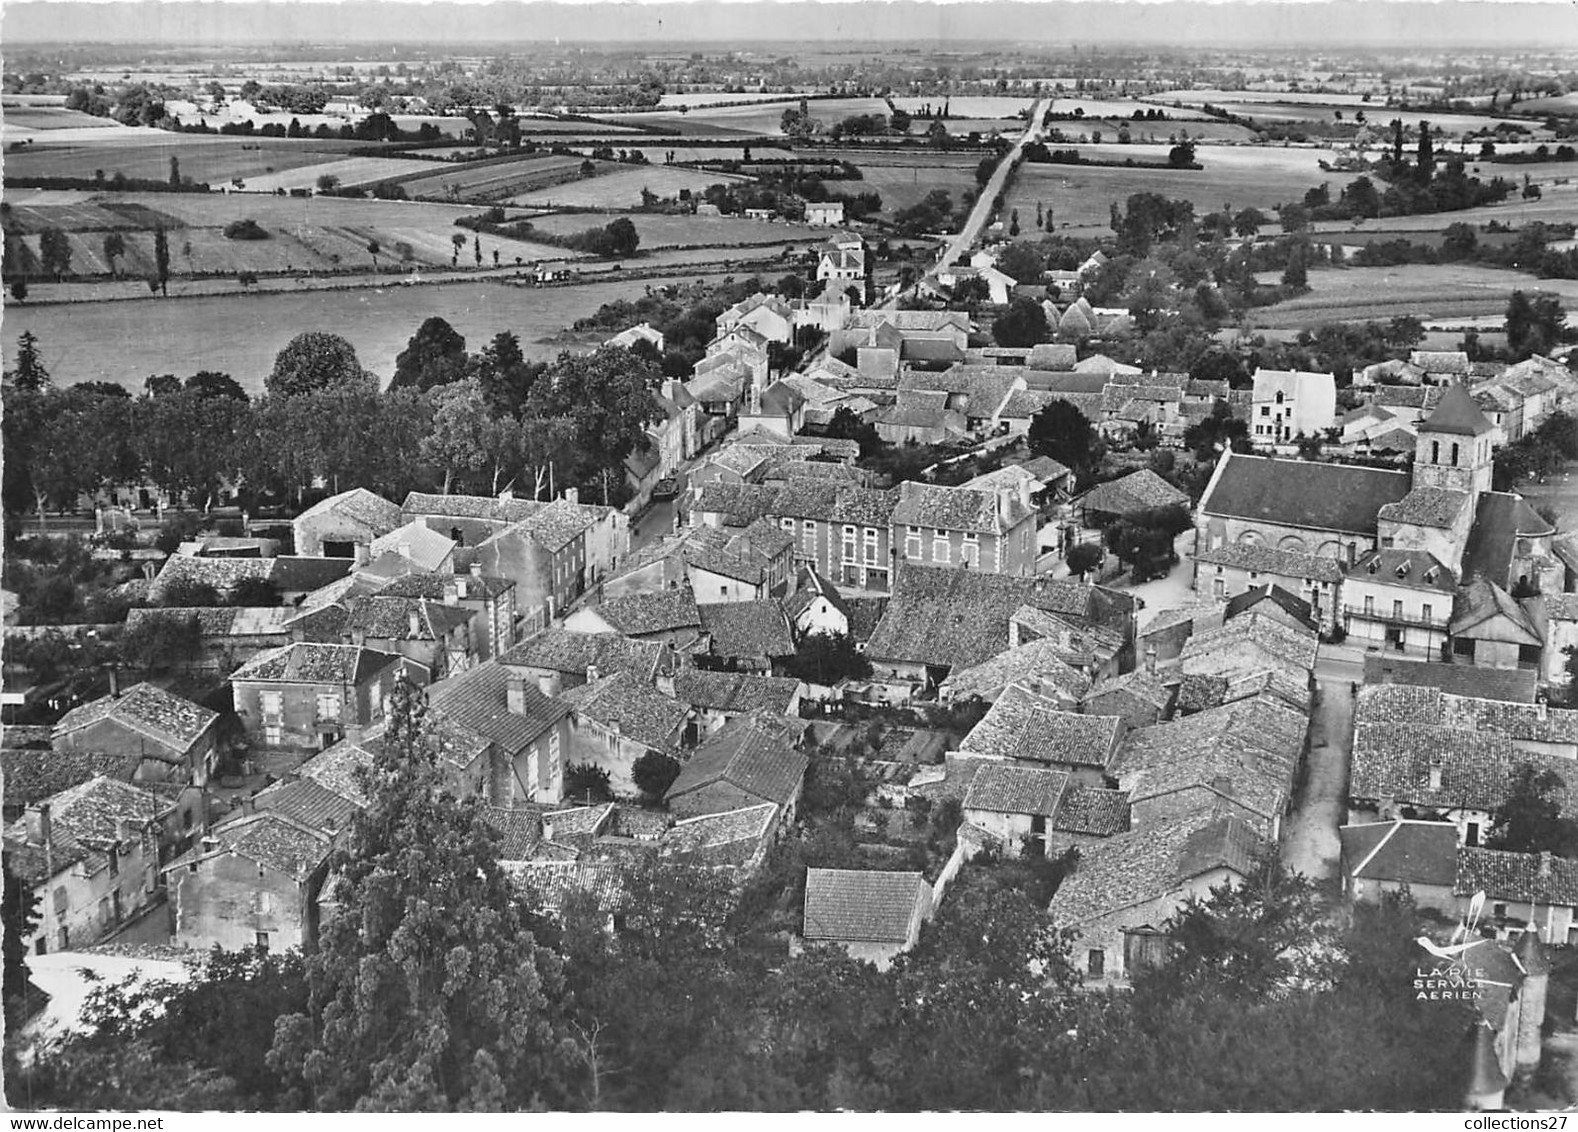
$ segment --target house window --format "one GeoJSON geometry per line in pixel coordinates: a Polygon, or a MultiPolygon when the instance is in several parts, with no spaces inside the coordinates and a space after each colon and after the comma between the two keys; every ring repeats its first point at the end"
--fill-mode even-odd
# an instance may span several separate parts
{"type": "Polygon", "coordinates": [[[950,563],[950,543],[944,539],[934,539],[932,555],[934,561],[945,565],[950,563]]]}
{"type": "Polygon", "coordinates": [[[1104,949],[1091,949],[1088,954],[1087,969],[1090,976],[1094,978],[1100,978],[1104,976],[1105,956],[1104,949]]]}
{"type": "Polygon", "coordinates": [[[1504,903],[1497,903],[1493,905],[1494,913],[1494,918],[1498,920],[1502,920],[1506,919],[1507,913],[1507,905],[1504,903]]]}
{"type": "Polygon", "coordinates": [[[338,721],[341,717],[341,710],[342,702],[338,693],[319,693],[316,698],[317,714],[319,719],[325,721],[338,721]]]}
{"type": "Polygon", "coordinates": [[[1270,416],[1270,408],[1267,406],[1262,406],[1261,411],[1261,416],[1270,416]]]}
{"type": "Polygon", "coordinates": [[[1427,622],[1433,620],[1433,606],[1427,603],[1422,606],[1422,618],[1427,622]]]}
{"type": "Polygon", "coordinates": [[[974,568],[979,566],[979,546],[968,542],[961,549],[963,564],[969,568],[974,568]]]}
{"type": "Polygon", "coordinates": [[[1465,835],[1465,844],[1470,847],[1478,847],[1480,840],[1480,824],[1471,822],[1466,824],[1465,835]]]}
{"type": "Polygon", "coordinates": [[[110,877],[115,877],[119,875],[119,852],[117,846],[111,845],[108,851],[108,869],[110,877]]]}
{"type": "Polygon", "coordinates": [[[905,549],[906,558],[913,560],[921,558],[921,542],[919,534],[915,533],[906,538],[905,549]]]}
{"type": "Polygon", "coordinates": [[[560,771],[560,741],[559,734],[557,730],[550,732],[548,747],[548,775],[550,781],[557,781],[560,771]]]}
{"type": "Polygon", "coordinates": [[[270,932],[266,931],[259,931],[255,933],[255,943],[257,948],[265,952],[270,950],[270,932]]]}
{"type": "Polygon", "coordinates": [[[262,691],[259,697],[260,711],[265,717],[281,715],[283,710],[283,700],[281,691],[262,691]]]}
{"type": "Polygon", "coordinates": [[[1363,611],[1365,616],[1374,616],[1374,597],[1368,595],[1363,598],[1363,611]]]}
{"type": "Polygon", "coordinates": [[[1475,654],[1475,643],[1473,639],[1455,638],[1452,642],[1452,652],[1457,656],[1472,660],[1475,654]]]}
{"type": "Polygon", "coordinates": [[[282,727],[278,722],[270,722],[265,724],[263,731],[265,745],[272,746],[282,745],[283,738],[282,727]]]}
{"type": "Polygon", "coordinates": [[[68,909],[69,905],[68,893],[65,886],[57,886],[54,891],[53,896],[54,909],[57,915],[64,915],[68,909]]]}
{"type": "Polygon", "coordinates": [[[1401,619],[1403,616],[1403,602],[1400,600],[1393,600],[1393,610],[1392,614],[1394,619],[1401,619]]]}
{"type": "Polygon", "coordinates": [[[784,518],[780,520],[780,525],[783,530],[792,533],[794,529],[794,520],[790,518],[784,518]]]}

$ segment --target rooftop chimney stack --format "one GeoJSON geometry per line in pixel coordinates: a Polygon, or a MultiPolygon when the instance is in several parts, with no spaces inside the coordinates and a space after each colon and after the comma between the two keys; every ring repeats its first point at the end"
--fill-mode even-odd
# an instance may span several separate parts
{"type": "Polygon", "coordinates": [[[469,572],[471,577],[480,580],[482,577],[482,563],[478,560],[473,560],[469,565],[469,572]]]}
{"type": "Polygon", "coordinates": [[[579,504],[579,498],[578,487],[569,487],[564,490],[563,495],[563,500],[571,504],[579,504]]]}
{"type": "Polygon", "coordinates": [[[586,669],[586,681],[588,684],[595,683],[600,677],[600,672],[597,665],[594,663],[588,665],[586,669]]]}
{"type": "Polygon", "coordinates": [[[120,694],[118,676],[118,669],[113,663],[109,669],[109,677],[110,695],[112,699],[118,699],[120,694]]]}
{"type": "Polygon", "coordinates": [[[445,581],[443,587],[443,604],[452,607],[457,606],[461,593],[460,587],[464,583],[452,578],[445,581]]]}
{"type": "Polygon", "coordinates": [[[1444,766],[1440,758],[1433,758],[1429,770],[1429,789],[1434,790],[1440,790],[1443,784],[1444,766]]]}
{"type": "Polygon", "coordinates": [[[526,698],[525,681],[523,677],[513,675],[508,678],[506,686],[507,694],[507,708],[511,714],[526,715],[526,698]]]}
{"type": "Polygon", "coordinates": [[[414,639],[419,638],[422,634],[422,621],[420,612],[416,609],[409,610],[409,636],[414,639]]]}
{"type": "Polygon", "coordinates": [[[369,544],[361,542],[356,542],[354,549],[354,566],[362,566],[368,563],[370,555],[370,548],[369,544]]]}
{"type": "Polygon", "coordinates": [[[1156,671],[1157,657],[1157,649],[1154,643],[1147,645],[1145,652],[1145,671],[1150,674],[1154,675],[1156,671]]]}

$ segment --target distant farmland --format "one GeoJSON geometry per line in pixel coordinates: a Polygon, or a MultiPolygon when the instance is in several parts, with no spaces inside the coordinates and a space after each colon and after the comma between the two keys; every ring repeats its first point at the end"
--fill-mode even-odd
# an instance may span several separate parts
{"type": "MultiPolygon", "coordinates": [[[[181,176],[215,185],[228,184],[233,177],[251,178],[333,160],[353,148],[366,147],[366,142],[306,139],[247,138],[233,136],[162,134],[150,142],[150,131],[129,131],[127,141],[68,144],[41,144],[5,154],[5,177],[48,177],[92,179],[101,171],[107,180],[120,173],[129,178],[165,180],[170,174],[170,158],[177,158],[181,176]]],[[[54,137],[70,131],[54,131],[54,137]]]]}

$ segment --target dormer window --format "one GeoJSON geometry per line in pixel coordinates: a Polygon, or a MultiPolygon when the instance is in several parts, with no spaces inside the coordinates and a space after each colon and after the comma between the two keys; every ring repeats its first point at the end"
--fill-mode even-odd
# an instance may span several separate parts
{"type": "Polygon", "coordinates": [[[1411,569],[1411,564],[1406,561],[1397,566],[1395,570],[1396,576],[1401,579],[1408,577],[1411,569]]]}
{"type": "Polygon", "coordinates": [[[1275,403],[1278,405],[1283,405],[1285,398],[1283,391],[1278,391],[1275,395],[1275,403]]]}

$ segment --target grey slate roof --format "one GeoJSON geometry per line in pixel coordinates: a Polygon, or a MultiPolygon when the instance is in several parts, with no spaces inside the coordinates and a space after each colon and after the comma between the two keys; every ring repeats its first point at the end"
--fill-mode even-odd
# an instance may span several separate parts
{"type": "Polygon", "coordinates": [[[810,868],[807,874],[804,913],[804,938],[815,941],[906,943],[917,905],[930,900],[930,889],[920,872],[892,872],[810,868]]]}
{"type": "Polygon", "coordinates": [[[1457,879],[1458,830],[1454,823],[1400,820],[1345,826],[1338,830],[1344,867],[1358,879],[1451,887],[1457,879]]]}
{"type": "Polygon", "coordinates": [[[1411,485],[1410,473],[1317,462],[1282,460],[1231,453],[1225,456],[1226,464],[1200,504],[1200,513],[1343,533],[1375,535],[1377,514],[1384,505],[1403,499],[1411,485]]]}

